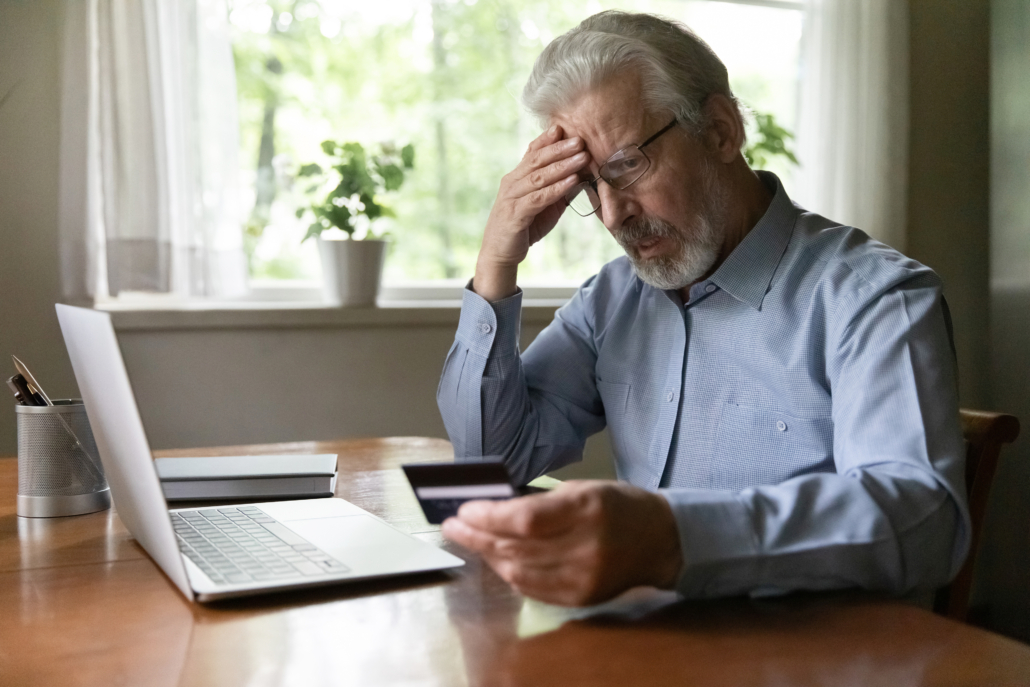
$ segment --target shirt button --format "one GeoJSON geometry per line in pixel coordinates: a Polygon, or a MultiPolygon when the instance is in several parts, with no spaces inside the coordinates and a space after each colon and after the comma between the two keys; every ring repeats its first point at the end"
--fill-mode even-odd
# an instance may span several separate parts
{"type": "Polygon", "coordinates": [[[492,331],[492,326],[489,324],[484,322],[479,324],[479,329],[483,335],[488,334],[492,331]]]}
{"type": "Polygon", "coordinates": [[[675,393],[670,391],[667,395],[665,399],[669,402],[672,402],[675,398],[675,393]]]}
{"type": "Polygon", "coordinates": [[[708,284],[705,289],[706,293],[711,293],[715,291],[717,287],[713,284],[708,284]]]}
{"type": "Polygon", "coordinates": [[[776,422],[776,426],[777,430],[781,432],[786,431],[787,427],[786,423],[781,420],[776,422]]]}

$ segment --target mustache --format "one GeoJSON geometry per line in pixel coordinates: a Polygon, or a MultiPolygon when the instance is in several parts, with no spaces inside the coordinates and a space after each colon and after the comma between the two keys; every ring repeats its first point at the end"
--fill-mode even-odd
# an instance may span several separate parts
{"type": "Polygon", "coordinates": [[[673,237],[677,234],[674,226],[660,219],[645,216],[634,219],[620,227],[615,234],[616,241],[624,247],[647,239],[673,237]]]}

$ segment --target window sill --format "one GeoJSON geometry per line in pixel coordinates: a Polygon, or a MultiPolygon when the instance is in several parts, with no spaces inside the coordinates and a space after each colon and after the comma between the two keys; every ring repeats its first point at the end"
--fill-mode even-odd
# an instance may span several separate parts
{"type": "MultiPolygon", "coordinates": [[[[375,308],[344,308],[327,306],[309,302],[235,302],[229,303],[197,302],[156,307],[152,305],[110,303],[100,304],[96,308],[110,312],[116,331],[233,329],[322,328],[433,326],[457,326],[461,304],[460,300],[423,300],[411,301],[381,300],[375,308]]],[[[567,299],[524,299],[522,318],[523,324],[546,325],[552,320],[555,311],[567,299]]]]}

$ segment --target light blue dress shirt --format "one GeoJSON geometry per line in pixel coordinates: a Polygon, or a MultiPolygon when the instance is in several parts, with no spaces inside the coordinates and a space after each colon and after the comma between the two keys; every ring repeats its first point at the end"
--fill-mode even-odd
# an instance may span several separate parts
{"type": "Polygon", "coordinates": [[[766,214],[710,278],[690,288],[690,302],[642,283],[624,256],[606,265],[577,292],[522,355],[518,350],[521,293],[492,305],[466,288],[456,339],[447,357],[437,399],[458,459],[502,454],[514,478],[521,483],[580,459],[586,438],[608,426],[618,479],[664,495],[676,516],[684,559],[678,590],[691,597],[859,586],[901,593],[943,585],[958,571],[969,547],[970,528],[964,488],[964,446],[959,423],[953,349],[940,280],[930,269],[853,229],[794,206],[773,174],[761,176],[776,193],[766,214]]]}

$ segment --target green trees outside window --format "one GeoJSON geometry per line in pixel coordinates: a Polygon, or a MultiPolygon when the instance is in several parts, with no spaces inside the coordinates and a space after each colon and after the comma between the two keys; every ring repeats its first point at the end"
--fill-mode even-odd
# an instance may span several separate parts
{"type": "MultiPolygon", "coordinates": [[[[305,193],[311,181],[300,176],[302,163],[332,164],[320,147],[323,140],[360,141],[368,147],[384,143],[411,143],[418,152],[418,163],[390,201],[395,217],[382,219],[393,240],[387,260],[385,281],[467,279],[472,273],[482,231],[501,177],[515,165],[540,129],[520,108],[518,97],[535,58],[547,42],[594,12],[614,7],[650,11],[681,18],[688,1],[599,2],[595,0],[381,0],[369,4],[349,0],[229,0],[238,83],[243,187],[251,191],[243,206],[250,209],[245,228],[252,278],[315,278],[319,272],[312,242],[301,243],[311,222],[297,219],[297,210],[311,205],[305,193]]],[[[553,235],[533,249],[522,274],[527,281],[578,282],[622,252],[598,221],[566,213],[553,235]]],[[[733,83],[744,101],[761,112],[763,103],[749,101],[747,90],[759,93],[768,85],[745,74],[742,89],[733,83]]]]}

